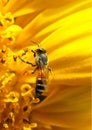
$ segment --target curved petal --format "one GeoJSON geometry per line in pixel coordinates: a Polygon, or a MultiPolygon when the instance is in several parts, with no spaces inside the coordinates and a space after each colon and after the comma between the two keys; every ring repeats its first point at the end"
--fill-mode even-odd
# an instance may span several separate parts
{"type": "MultiPolygon", "coordinates": [[[[5,12],[6,12],[10,11],[17,16],[27,13],[29,13],[33,11],[42,10],[48,8],[48,9],[51,8],[55,8],[67,5],[67,7],[69,3],[72,4],[76,4],[80,2],[78,1],[74,1],[70,0],[72,1],[67,0],[63,1],[57,0],[58,1],[54,0],[49,0],[51,1],[43,0],[45,1],[41,0],[37,0],[39,1],[33,0],[35,1],[24,0],[19,2],[18,0],[12,0],[14,1],[10,0],[8,3],[8,6],[7,4],[5,8],[5,12]],[[16,7],[14,6],[17,5],[16,7]],[[14,7],[16,8],[11,8],[14,7]]],[[[80,1],[82,2],[83,0],[80,1]]]]}
{"type": "Polygon", "coordinates": [[[34,11],[34,10],[35,9],[31,8],[32,2],[33,1],[25,0],[20,1],[16,0],[11,1],[13,0],[9,0],[8,4],[4,7],[3,11],[5,12],[3,13],[10,12],[12,13],[14,17],[16,17],[30,13],[34,11]]]}
{"type": "Polygon", "coordinates": [[[30,20],[31,22],[34,18],[35,20],[35,17],[41,12],[39,11],[35,12],[34,12],[24,15],[21,16],[16,18],[15,23],[16,24],[17,24],[22,27],[24,28],[24,27],[30,23],[30,20]]]}
{"type": "Polygon", "coordinates": [[[88,22],[91,20],[90,17],[91,15],[90,4],[89,0],[88,2],[83,1],[85,2],[80,2],[80,5],[79,3],[75,5],[70,10],[70,5],[68,8],[67,6],[64,7],[63,12],[63,13],[59,10],[62,10],[62,6],[61,4],[61,8],[56,9],[47,9],[46,11],[40,12],[41,13],[37,15],[35,19],[34,19],[26,26],[21,34],[17,40],[17,44],[22,44],[24,42],[25,47],[26,46],[30,44],[28,44],[25,42],[29,40],[27,39],[35,39],[36,41],[40,40],[42,41],[41,45],[42,45],[48,49],[47,46],[50,42],[49,49],[51,46],[53,50],[54,48],[52,47],[54,43],[56,45],[62,41],[68,40],[69,36],[71,39],[71,35],[73,37],[75,35],[75,37],[77,33],[80,33],[79,36],[82,32],[83,34],[87,31],[87,33],[88,33],[90,25],[88,22]],[[87,13],[87,17],[85,20],[85,16],[87,13]],[[81,32],[79,32],[79,30],[81,26],[81,32]],[[88,26],[88,29],[84,27],[87,26],[88,26]],[[45,38],[44,41],[43,40],[42,42],[43,38],[45,38]],[[67,7],[67,11],[66,8],[66,7],[67,7]],[[24,37],[23,39],[21,38],[24,37]],[[50,34],[51,32],[51,36],[50,34]],[[76,33],[74,34],[72,33],[76,33]],[[61,37],[60,35],[61,33],[61,37]],[[84,33],[83,32],[84,30],[84,33]],[[53,37],[55,38],[52,38],[53,37]],[[26,45],[25,44],[26,43],[26,45]]]}
{"type": "Polygon", "coordinates": [[[53,126],[57,126],[67,128],[84,128],[90,125],[90,118],[91,110],[90,103],[91,95],[90,91],[91,87],[85,86],[87,87],[78,87],[72,86],[74,87],[68,86],[64,87],[66,88],[61,89],[55,88],[50,96],[43,102],[36,107],[33,109],[35,109],[32,114],[33,114],[33,119],[38,120],[36,121],[46,123],[53,126]]]}

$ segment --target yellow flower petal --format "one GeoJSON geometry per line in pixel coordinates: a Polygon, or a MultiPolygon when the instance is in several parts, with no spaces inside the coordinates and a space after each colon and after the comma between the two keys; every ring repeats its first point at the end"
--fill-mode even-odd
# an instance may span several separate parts
{"type": "MultiPolygon", "coordinates": [[[[40,27],[41,31],[37,32],[36,37],[37,38],[42,37],[42,35],[44,35],[49,31],[53,31],[53,32],[60,28],[63,30],[70,27],[70,28],[74,26],[74,25],[78,25],[86,21],[87,20],[88,22],[88,19],[84,19],[86,18],[83,16],[84,11],[83,10],[89,7],[90,7],[90,2],[88,1],[83,1],[79,3],[76,3],[78,4],[71,6],[66,7],[68,8],[62,7],[63,8],[53,9],[47,10],[42,13],[44,14],[39,16],[40,18],[38,19],[40,19],[44,18],[45,20],[40,23],[42,23],[41,27],[40,27]],[[79,19],[76,18],[79,17],[79,14],[80,13],[80,17],[81,15],[82,19],[77,18],[79,19]],[[52,15],[51,17],[49,14],[50,12],[52,15]],[[45,16],[49,17],[48,18],[48,19],[44,17],[45,16]],[[44,26],[45,23],[47,26],[44,27],[44,26]],[[43,27],[45,28],[41,29],[42,26],[43,27]],[[80,12],[79,12],[77,11],[82,11],[80,12]],[[47,24],[46,23],[47,21],[47,24]]],[[[89,16],[91,12],[89,10],[89,16]]]]}
{"type": "Polygon", "coordinates": [[[31,7],[32,1],[26,0],[24,0],[19,2],[18,0],[12,0],[14,1],[10,0],[9,0],[8,4],[5,6],[4,11],[5,12],[9,12],[10,11],[15,17],[23,15],[30,13],[34,11],[31,7]]]}
{"type": "MultiPolygon", "coordinates": [[[[87,22],[91,21],[90,16],[91,16],[90,1],[86,1],[86,2],[81,1],[81,2],[73,6],[71,10],[69,5],[69,7],[67,7],[67,11],[65,10],[66,8],[64,7],[64,13],[61,12],[62,8],[57,9],[49,10],[43,12],[38,15],[37,16],[31,23],[26,26],[21,34],[18,39],[18,44],[22,44],[24,40],[24,46],[27,46],[31,44],[29,41],[27,44],[27,40],[32,38],[37,39],[39,39],[38,38],[42,40],[44,38],[44,34],[46,37],[44,41],[43,40],[41,44],[42,46],[47,48],[47,44],[49,44],[49,46],[48,47],[53,46],[54,43],[56,45],[62,41],[68,40],[70,38],[78,35],[79,38],[80,34],[82,34],[83,36],[84,32],[88,33],[91,23],[90,24],[87,22]],[[67,14],[70,12],[73,12],[72,15],[67,14]],[[87,16],[86,20],[85,18],[85,13],[87,16]],[[53,10],[56,11],[56,13],[53,13],[53,10]],[[51,36],[49,35],[51,32],[51,36]],[[87,26],[87,28],[84,27],[87,26]],[[59,33],[57,34],[56,34],[57,32],[59,33]],[[44,43],[46,45],[44,46],[44,43]],[[24,37],[23,39],[21,38],[24,37]],[[48,16],[48,20],[47,18],[48,16]],[[80,28],[81,26],[81,30],[80,28]],[[56,30],[57,28],[58,30],[56,30]],[[59,32],[57,31],[61,31],[59,32]],[[82,10],[79,10],[80,9],[82,10]],[[41,21],[43,22],[40,22],[41,21]],[[30,31],[31,30],[33,31],[30,31]],[[54,34],[56,35],[53,35],[54,34]]],[[[51,48],[54,49],[53,47],[51,48]]]]}
{"type": "Polygon", "coordinates": [[[82,87],[68,86],[58,89],[53,86],[53,91],[49,97],[43,102],[36,107],[33,113],[33,118],[39,121],[40,122],[47,123],[47,121],[49,125],[53,125],[67,128],[67,127],[72,128],[77,128],[81,127],[82,128],[87,126],[90,125],[90,114],[91,110],[90,105],[90,97],[91,99],[90,91],[90,87],[82,87]],[[39,119],[40,117],[40,121],[39,119]]]}

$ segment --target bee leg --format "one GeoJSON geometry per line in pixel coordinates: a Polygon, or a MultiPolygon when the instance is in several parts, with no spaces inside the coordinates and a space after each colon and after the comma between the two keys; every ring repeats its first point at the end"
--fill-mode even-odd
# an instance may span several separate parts
{"type": "Polygon", "coordinates": [[[32,74],[34,74],[38,68],[38,65],[32,72],[32,74]]]}
{"type": "Polygon", "coordinates": [[[36,52],[33,50],[30,51],[33,53],[34,53],[34,57],[36,57],[36,52]]]}
{"type": "Polygon", "coordinates": [[[27,64],[31,64],[32,67],[35,67],[37,65],[35,64],[34,64],[21,58],[22,57],[18,56],[21,61],[27,64]]]}

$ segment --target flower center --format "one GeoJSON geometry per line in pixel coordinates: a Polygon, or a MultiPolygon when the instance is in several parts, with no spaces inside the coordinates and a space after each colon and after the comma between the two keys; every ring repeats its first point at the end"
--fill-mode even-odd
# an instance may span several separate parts
{"type": "Polygon", "coordinates": [[[14,43],[16,39],[16,38],[20,32],[21,30],[22,32],[22,28],[18,25],[15,24],[15,21],[13,15],[9,12],[4,15],[0,13],[0,39],[2,44],[10,45],[14,43]]]}
{"type": "MultiPolygon", "coordinates": [[[[6,70],[2,70],[0,74],[0,103],[2,108],[0,112],[0,117],[3,117],[1,118],[0,119],[0,130],[4,130],[5,129],[10,130],[14,129],[19,130],[33,130],[31,129],[37,127],[37,123],[31,121],[31,117],[30,119],[33,104],[39,102],[39,99],[35,99],[34,92],[34,90],[30,84],[26,83],[21,84],[23,83],[18,82],[17,74],[16,73],[14,68],[12,72],[13,64],[13,63],[15,64],[19,63],[17,61],[17,57],[13,51],[12,52],[8,45],[13,45],[17,39],[18,36],[22,29],[18,24],[17,26],[15,19],[11,13],[9,12],[5,14],[0,13],[0,62],[1,66],[5,66],[3,67],[7,69],[6,70]]],[[[5,5],[7,1],[8,0],[2,0],[3,4],[5,5]]]]}
{"type": "Polygon", "coordinates": [[[3,95],[2,98],[2,100],[4,104],[2,107],[3,107],[1,113],[0,113],[2,117],[2,119],[0,123],[0,126],[1,130],[4,129],[9,129],[9,130],[13,129],[13,128],[17,130],[21,127],[21,130],[31,130],[33,128],[37,127],[37,123],[32,123],[30,119],[32,108],[33,103],[38,103],[38,102],[35,98],[33,92],[35,90],[31,88],[33,87],[28,84],[24,84],[20,86],[20,90],[18,91],[12,91],[13,87],[17,87],[15,86],[11,86],[12,82],[14,82],[14,80],[12,81],[13,78],[17,76],[16,75],[13,71],[12,73],[8,72],[6,73],[2,76],[0,80],[2,85],[0,89],[3,87],[3,91],[5,89],[7,89],[7,91],[4,96],[2,91],[1,90],[0,96],[3,95]],[[11,88],[11,89],[9,88],[10,86],[11,88]],[[4,116],[3,114],[4,112],[4,116]]]}
{"type": "Polygon", "coordinates": [[[6,28],[13,24],[14,24],[14,18],[10,12],[8,13],[7,13],[4,15],[3,16],[0,12],[0,26],[4,28],[6,28]]]}

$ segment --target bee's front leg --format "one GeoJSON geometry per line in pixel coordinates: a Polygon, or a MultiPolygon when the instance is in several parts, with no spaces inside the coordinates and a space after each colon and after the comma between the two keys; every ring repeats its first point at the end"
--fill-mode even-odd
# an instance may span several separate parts
{"type": "Polygon", "coordinates": [[[36,57],[36,52],[33,50],[30,51],[33,53],[34,53],[34,57],[36,57]]]}
{"type": "Polygon", "coordinates": [[[32,72],[32,74],[34,74],[38,68],[38,65],[32,72]]]}

